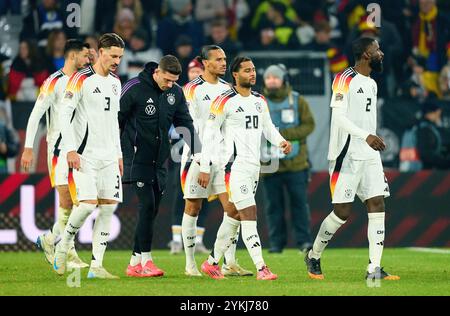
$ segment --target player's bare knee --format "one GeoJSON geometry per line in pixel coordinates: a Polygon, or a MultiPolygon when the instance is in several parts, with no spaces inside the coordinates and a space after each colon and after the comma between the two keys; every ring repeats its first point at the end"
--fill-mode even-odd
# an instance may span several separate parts
{"type": "Polygon", "coordinates": [[[366,201],[366,205],[368,213],[381,213],[385,211],[384,197],[375,197],[366,201]]]}
{"type": "Polygon", "coordinates": [[[185,202],[185,208],[184,213],[185,213],[190,216],[195,217],[196,217],[199,215],[202,204],[202,200],[200,199],[186,199],[185,202]]]}
{"type": "Polygon", "coordinates": [[[69,210],[71,210],[73,207],[73,203],[71,198],[64,197],[64,198],[60,196],[59,201],[59,206],[64,209],[69,210]]]}
{"type": "Polygon", "coordinates": [[[226,208],[225,211],[228,217],[232,218],[236,220],[240,220],[240,217],[239,213],[234,205],[235,204],[229,203],[226,208]]]}
{"type": "Polygon", "coordinates": [[[256,205],[255,205],[239,210],[240,220],[243,221],[256,221],[257,219],[257,210],[256,205]]]}
{"type": "Polygon", "coordinates": [[[347,204],[334,204],[334,212],[337,217],[344,221],[345,221],[350,217],[351,211],[351,204],[349,203],[345,203],[347,204]]]}

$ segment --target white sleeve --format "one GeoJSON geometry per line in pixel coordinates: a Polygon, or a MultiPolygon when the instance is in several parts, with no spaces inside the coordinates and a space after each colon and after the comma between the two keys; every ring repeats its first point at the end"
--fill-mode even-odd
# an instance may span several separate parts
{"type": "MultiPolygon", "coordinates": [[[[117,134],[115,138],[116,140],[116,147],[117,155],[118,159],[119,159],[123,158],[121,146],[120,135],[120,131],[118,114],[120,110],[120,102],[119,100],[118,105],[117,112],[116,112],[115,127],[114,127],[117,134]]],[[[119,91],[121,91],[121,84],[119,80],[119,91]]]]}
{"type": "Polygon", "coordinates": [[[274,125],[271,119],[271,118],[267,103],[264,100],[263,119],[263,132],[264,136],[269,142],[275,146],[279,147],[281,143],[281,142],[286,141],[285,140],[274,125]]]}
{"type": "Polygon", "coordinates": [[[27,124],[26,133],[25,148],[33,148],[34,140],[36,135],[40,120],[45,113],[49,108],[54,100],[55,93],[51,90],[50,86],[52,81],[58,79],[53,79],[53,80],[49,78],[45,81],[40,90],[40,93],[37,99],[30,116],[27,124]]]}
{"type": "Polygon", "coordinates": [[[74,139],[74,135],[72,125],[70,121],[74,111],[78,105],[82,97],[83,83],[85,76],[77,76],[78,73],[75,73],[70,79],[67,85],[64,96],[62,100],[61,109],[59,116],[60,123],[61,127],[61,132],[64,143],[65,150],[68,152],[77,150],[76,144],[74,139]]]}
{"type": "Polygon", "coordinates": [[[370,133],[369,133],[355,125],[352,121],[347,118],[347,110],[343,108],[333,108],[332,111],[332,118],[337,127],[343,130],[347,133],[353,136],[366,140],[370,133]]]}
{"type": "Polygon", "coordinates": [[[200,172],[210,173],[211,157],[214,151],[214,148],[217,144],[216,140],[221,138],[221,128],[224,121],[226,117],[226,109],[225,104],[222,100],[221,95],[212,103],[209,117],[205,125],[203,135],[202,144],[202,148],[200,164],[200,172]]]}

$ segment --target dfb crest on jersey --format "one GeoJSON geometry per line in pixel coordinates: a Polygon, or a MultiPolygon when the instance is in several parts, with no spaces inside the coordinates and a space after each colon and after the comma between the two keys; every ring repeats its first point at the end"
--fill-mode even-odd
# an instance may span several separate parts
{"type": "Polygon", "coordinates": [[[113,83],[112,88],[114,95],[118,95],[118,88],[116,84],[114,84],[113,83]]]}
{"type": "Polygon", "coordinates": [[[242,195],[243,194],[247,194],[248,193],[248,189],[246,185],[244,185],[240,187],[242,195]]]}
{"type": "Polygon", "coordinates": [[[262,113],[263,107],[262,109],[262,104],[259,102],[257,102],[255,103],[257,111],[260,113],[262,113]]]}
{"type": "Polygon", "coordinates": [[[375,97],[376,95],[376,90],[375,86],[372,86],[373,94],[375,97]]]}
{"type": "Polygon", "coordinates": [[[154,115],[156,111],[156,107],[152,104],[148,104],[150,105],[147,105],[145,109],[145,113],[150,116],[154,115]]]}
{"type": "Polygon", "coordinates": [[[175,95],[171,93],[170,92],[167,96],[167,101],[170,105],[174,105],[176,101],[175,95]]]}

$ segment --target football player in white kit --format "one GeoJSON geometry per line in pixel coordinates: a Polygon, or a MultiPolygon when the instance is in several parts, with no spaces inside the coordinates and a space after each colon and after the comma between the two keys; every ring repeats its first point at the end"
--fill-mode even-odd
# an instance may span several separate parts
{"type": "MultiPolygon", "coordinates": [[[[225,166],[227,162],[224,158],[223,143],[219,138],[214,153],[211,157],[210,175],[211,179],[206,189],[199,185],[198,178],[200,171],[200,165],[196,162],[191,160],[191,154],[188,146],[184,145],[181,172],[181,183],[185,201],[185,208],[182,221],[182,235],[186,258],[185,274],[191,276],[201,276],[194,259],[198,216],[204,199],[214,196],[218,197],[224,209],[224,217],[217,236],[223,236],[223,232],[228,226],[238,225],[239,217],[229,200],[225,184],[225,166]],[[228,217],[229,212],[234,213],[236,218],[228,217]]],[[[230,85],[220,78],[226,71],[226,54],[219,46],[213,45],[203,46],[200,57],[205,69],[203,74],[185,85],[183,89],[195,127],[201,140],[204,135],[204,128],[209,116],[211,104],[220,94],[230,89],[230,85]]],[[[236,246],[239,232],[238,230],[232,244],[225,254],[222,270],[225,274],[232,276],[243,276],[252,275],[252,272],[241,268],[235,259],[236,246]]]]}
{"type": "MultiPolygon", "coordinates": [[[[39,236],[37,240],[37,245],[43,250],[48,262],[52,263],[54,258],[55,244],[57,237],[63,232],[72,209],[73,204],[68,189],[68,168],[65,152],[61,151],[62,146],[60,133],[61,127],[58,120],[58,116],[61,110],[61,103],[66,86],[73,73],[88,66],[90,60],[89,56],[91,51],[89,45],[75,39],[71,39],[66,42],[64,50],[65,62],[63,68],[50,75],[41,87],[39,95],[28,121],[26,132],[25,148],[21,160],[21,165],[25,172],[28,172],[34,160],[33,153],[33,145],[41,117],[45,114],[47,125],[47,157],[49,174],[52,187],[56,187],[59,195],[59,204],[57,220],[52,228],[49,232],[39,236]]],[[[84,268],[89,266],[78,257],[73,244],[71,244],[68,254],[68,266],[76,268],[84,268]]]]}
{"type": "MultiPolygon", "coordinates": [[[[230,202],[234,204],[239,216],[243,240],[256,267],[258,280],[277,280],[277,275],[271,272],[265,263],[262,254],[262,247],[257,228],[257,212],[255,196],[259,180],[261,141],[262,133],[275,146],[280,147],[285,154],[291,152],[291,144],[283,138],[273,124],[270,115],[267,103],[264,97],[251,89],[256,84],[256,72],[255,67],[251,59],[247,57],[236,57],[231,65],[234,87],[219,96],[212,104],[209,118],[205,127],[203,139],[200,172],[198,181],[201,186],[206,187],[210,181],[211,168],[210,163],[214,150],[222,136],[224,140],[226,157],[227,161],[225,180],[230,202]]],[[[217,239],[213,251],[207,260],[202,265],[202,271],[219,280],[224,277],[217,268],[218,262],[236,234],[237,226],[231,226],[224,233],[225,237],[221,241],[217,239]]]]}
{"type": "Polygon", "coordinates": [[[67,160],[69,168],[69,190],[73,201],[76,206],[70,216],[60,243],[56,247],[53,268],[57,274],[63,275],[65,271],[68,246],[86,219],[95,209],[98,204],[99,212],[93,229],[92,258],[88,278],[115,279],[119,277],[110,274],[103,266],[103,258],[109,237],[111,220],[118,203],[122,201],[122,193],[121,178],[123,171],[122,151],[120,145],[120,132],[118,122],[119,103],[121,92],[121,83],[118,77],[113,74],[119,65],[124,52],[124,42],[117,34],[108,33],[101,36],[99,40],[99,57],[95,65],[75,73],[70,79],[64,96],[60,118],[64,148],[67,152],[67,160]],[[70,121],[74,110],[76,111],[71,125],[70,121]]]}
{"type": "Polygon", "coordinates": [[[305,257],[305,261],[309,277],[320,280],[324,278],[320,264],[321,255],[334,234],[346,221],[350,215],[351,207],[356,194],[366,206],[368,215],[369,264],[367,268],[366,279],[399,280],[398,276],[388,274],[380,267],[385,235],[385,209],[384,198],[389,196],[389,188],[383,169],[380,153],[386,146],[383,140],[376,135],[377,121],[377,84],[370,76],[372,71],[381,72],[383,67],[383,54],[376,39],[362,37],[353,43],[353,52],[356,62],[355,66],[348,68],[336,76],[333,83],[333,93],[331,102],[332,114],[328,160],[329,160],[330,186],[334,209],[325,219],[322,223],[312,249],[305,257]]]}

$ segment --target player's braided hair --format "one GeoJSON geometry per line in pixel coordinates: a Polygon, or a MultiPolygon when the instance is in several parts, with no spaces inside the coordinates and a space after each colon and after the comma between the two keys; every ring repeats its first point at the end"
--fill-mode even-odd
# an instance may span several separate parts
{"type": "Polygon", "coordinates": [[[230,66],[230,72],[232,76],[233,84],[234,85],[236,85],[236,83],[233,73],[237,72],[240,70],[241,64],[244,62],[251,61],[253,60],[249,57],[245,56],[239,56],[235,57],[230,66]]]}

